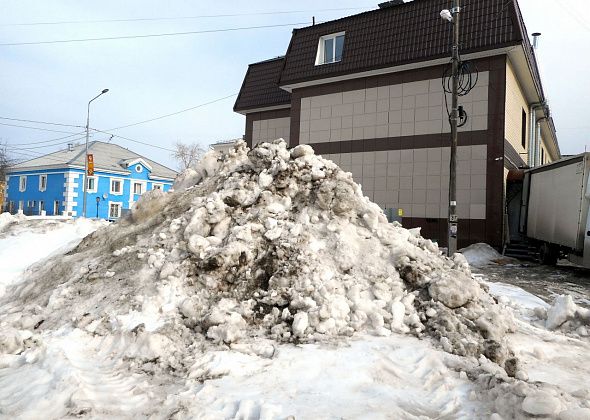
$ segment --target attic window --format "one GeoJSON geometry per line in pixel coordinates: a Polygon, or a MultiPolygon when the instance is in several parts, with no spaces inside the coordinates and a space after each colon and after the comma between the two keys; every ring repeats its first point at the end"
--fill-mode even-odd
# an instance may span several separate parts
{"type": "Polygon", "coordinates": [[[345,35],[344,31],[336,34],[327,35],[320,38],[316,60],[316,65],[328,64],[338,62],[342,60],[345,35]]]}

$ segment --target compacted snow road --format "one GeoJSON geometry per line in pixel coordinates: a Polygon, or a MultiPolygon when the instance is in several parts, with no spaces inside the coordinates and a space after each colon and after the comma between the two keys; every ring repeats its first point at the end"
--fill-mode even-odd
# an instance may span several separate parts
{"type": "Polygon", "coordinates": [[[518,262],[514,264],[503,265],[493,264],[472,270],[475,272],[483,274],[492,281],[508,283],[528,291],[550,302],[558,295],[569,294],[579,306],[590,308],[590,270],[582,267],[575,266],[565,261],[560,261],[556,267],[541,265],[529,262],[518,262]]]}

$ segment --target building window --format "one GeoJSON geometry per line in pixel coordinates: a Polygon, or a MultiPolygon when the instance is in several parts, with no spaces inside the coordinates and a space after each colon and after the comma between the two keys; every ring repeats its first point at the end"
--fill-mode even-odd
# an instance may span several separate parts
{"type": "Polygon", "coordinates": [[[163,190],[163,184],[159,184],[153,183],[152,185],[152,189],[154,190],[158,189],[156,190],[163,190]]]}
{"type": "Polygon", "coordinates": [[[542,165],[545,164],[545,153],[543,148],[541,148],[541,163],[542,165]]]}
{"type": "Polygon", "coordinates": [[[139,164],[138,163],[135,167],[135,169],[137,173],[141,173],[143,169],[143,167],[139,164]]]}
{"type": "Polygon", "coordinates": [[[39,191],[43,192],[46,190],[47,186],[47,175],[40,175],[39,178],[39,191]]]}
{"type": "Polygon", "coordinates": [[[121,215],[121,211],[122,205],[121,203],[117,203],[109,202],[109,218],[119,218],[121,215]]]}
{"type": "Polygon", "coordinates": [[[118,179],[112,179],[111,182],[110,194],[121,195],[122,193],[122,180],[118,179]]]}
{"type": "Polygon", "coordinates": [[[39,213],[41,214],[42,211],[45,211],[45,204],[43,200],[39,201],[39,213]]]}
{"type": "Polygon", "coordinates": [[[87,177],[87,188],[88,192],[94,193],[97,191],[96,188],[96,177],[87,177]]]}
{"type": "Polygon", "coordinates": [[[27,182],[27,176],[20,176],[19,179],[19,190],[20,192],[24,192],[26,190],[27,182]]]}
{"type": "Polygon", "coordinates": [[[55,202],[54,200],[54,205],[53,214],[55,215],[59,215],[60,203],[57,199],[55,202]]]}
{"type": "Polygon", "coordinates": [[[18,211],[21,211],[22,212],[24,208],[24,201],[22,200],[21,199],[18,203],[18,211]]]}
{"type": "Polygon", "coordinates": [[[140,183],[134,183],[133,186],[133,190],[134,194],[141,195],[142,193],[142,184],[140,183]]]}
{"type": "Polygon", "coordinates": [[[522,110],[522,114],[521,131],[521,141],[523,149],[527,149],[526,145],[527,143],[527,116],[526,112],[523,108],[522,110]]]}
{"type": "Polygon", "coordinates": [[[342,32],[341,33],[333,34],[321,37],[319,43],[316,59],[316,65],[328,64],[338,62],[342,60],[345,35],[346,33],[342,32]]]}

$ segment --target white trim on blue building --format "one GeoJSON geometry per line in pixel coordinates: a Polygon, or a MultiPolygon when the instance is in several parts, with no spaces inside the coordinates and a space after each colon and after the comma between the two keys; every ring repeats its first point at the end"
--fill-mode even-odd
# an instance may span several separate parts
{"type": "MultiPolygon", "coordinates": [[[[4,210],[15,213],[19,208],[26,214],[40,214],[43,210],[48,215],[65,215],[75,217],[82,216],[84,181],[84,148],[80,145],[72,150],[65,150],[18,164],[10,168],[6,177],[7,191],[4,210]],[[60,166],[54,162],[64,160],[60,166]]],[[[94,155],[95,174],[87,179],[94,179],[88,190],[87,205],[87,216],[109,219],[112,213],[119,217],[134,205],[142,194],[153,189],[162,189],[166,191],[171,188],[176,172],[126,149],[114,144],[98,142],[91,142],[88,151],[94,155]],[[113,180],[118,181],[119,189],[113,190],[113,180]]]]}

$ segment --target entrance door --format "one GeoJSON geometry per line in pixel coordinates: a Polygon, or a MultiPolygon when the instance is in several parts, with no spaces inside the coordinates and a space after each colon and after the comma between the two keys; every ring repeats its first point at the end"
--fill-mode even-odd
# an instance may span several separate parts
{"type": "Polygon", "coordinates": [[[55,215],[59,215],[59,202],[57,199],[55,202],[54,200],[54,205],[53,214],[55,215]]]}

